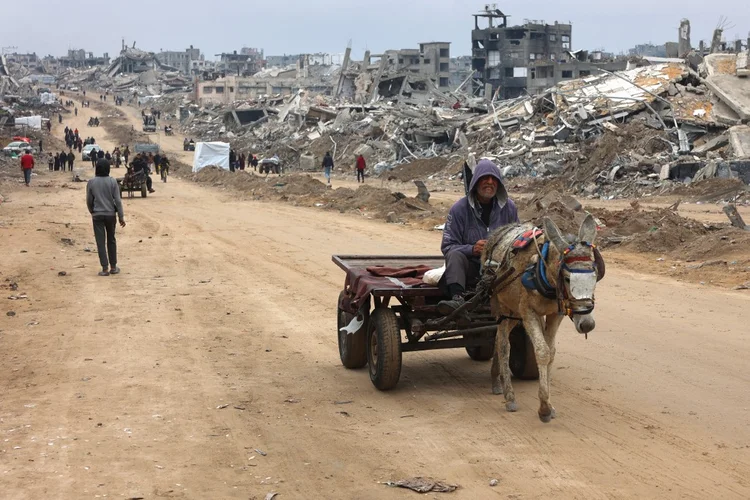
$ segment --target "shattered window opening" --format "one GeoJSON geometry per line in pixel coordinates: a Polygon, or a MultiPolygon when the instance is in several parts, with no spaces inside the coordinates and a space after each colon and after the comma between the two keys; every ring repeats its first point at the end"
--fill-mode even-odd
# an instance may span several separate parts
{"type": "Polygon", "coordinates": [[[440,56],[441,58],[445,58],[450,57],[450,53],[449,49],[442,48],[441,50],[440,48],[440,56]]]}
{"type": "Polygon", "coordinates": [[[222,87],[216,87],[215,90],[217,94],[220,93],[224,93],[224,88],[222,87]]]}
{"type": "Polygon", "coordinates": [[[555,42],[557,37],[556,38],[556,34],[550,34],[549,39],[550,41],[555,42]]]}
{"type": "Polygon", "coordinates": [[[573,71],[571,70],[562,70],[562,78],[565,79],[572,79],[573,77],[573,71]]]}
{"type": "Polygon", "coordinates": [[[214,88],[209,86],[203,88],[203,93],[205,94],[209,94],[213,93],[214,88]]]}
{"type": "Polygon", "coordinates": [[[570,42],[563,42],[562,45],[562,47],[566,49],[570,49],[570,42]]]}

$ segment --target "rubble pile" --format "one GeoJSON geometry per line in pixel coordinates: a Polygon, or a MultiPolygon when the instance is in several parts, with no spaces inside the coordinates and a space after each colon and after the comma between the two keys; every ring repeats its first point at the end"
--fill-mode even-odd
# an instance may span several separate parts
{"type": "Polygon", "coordinates": [[[216,167],[207,167],[192,176],[194,181],[216,187],[229,189],[238,194],[256,200],[269,200],[284,201],[299,206],[313,207],[393,222],[404,222],[417,223],[430,228],[443,221],[450,206],[440,204],[430,204],[415,198],[392,192],[388,189],[365,185],[361,186],[356,190],[345,188],[330,189],[323,183],[308,175],[298,175],[279,177],[262,177],[246,172],[231,173],[216,167]]]}
{"type": "Polygon", "coordinates": [[[592,213],[596,218],[599,229],[597,245],[603,249],[622,249],[636,253],[667,255],[674,259],[687,260],[696,260],[730,254],[750,242],[750,231],[736,228],[727,223],[719,224],[706,224],[694,219],[682,217],[677,212],[678,203],[668,208],[649,210],[641,208],[637,201],[632,202],[630,209],[614,211],[598,208],[585,207],[570,195],[564,195],[554,189],[518,203],[520,218],[540,225],[544,216],[552,218],[565,234],[575,234],[587,213],[592,213]]]}
{"type": "Polygon", "coordinates": [[[460,92],[446,94],[429,87],[380,95],[367,104],[354,104],[347,98],[334,98],[304,89],[287,97],[275,96],[238,103],[231,107],[217,105],[200,107],[171,101],[172,110],[179,106],[183,132],[188,136],[230,142],[234,149],[262,155],[278,155],[289,169],[316,170],[326,150],[332,152],[336,161],[350,168],[356,155],[364,155],[371,174],[407,181],[416,177],[405,173],[413,167],[415,175],[435,175],[438,171],[421,172],[419,161],[432,158],[489,158],[500,164],[506,177],[565,177],[568,181],[566,188],[582,196],[610,198],[668,193],[686,182],[714,177],[750,179],[750,165],[744,143],[750,140],[750,128],[744,125],[732,107],[710,88],[711,55],[697,71],[684,62],[651,63],[639,59],[633,68],[615,74],[607,72],[561,83],[539,96],[528,96],[512,100],[485,102],[460,92]]]}

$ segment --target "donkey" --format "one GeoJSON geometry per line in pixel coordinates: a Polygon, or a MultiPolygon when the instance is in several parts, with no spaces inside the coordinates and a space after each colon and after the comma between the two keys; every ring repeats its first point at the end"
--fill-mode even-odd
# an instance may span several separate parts
{"type": "Polygon", "coordinates": [[[550,369],[555,357],[555,336],[564,316],[570,317],[579,333],[587,334],[596,327],[593,315],[595,285],[604,275],[604,263],[594,245],[597,228],[594,218],[589,213],[580,227],[578,237],[564,238],[556,224],[546,216],[543,221],[544,233],[530,224],[501,227],[491,235],[486,245],[482,260],[486,271],[500,277],[502,271],[515,271],[508,281],[493,284],[491,294],[492,311],[496,317],[517,318],[503,320],[498,327],[491,372],[493,394],[504,394],[507,412],[517,411],[509,364],[510,346],[509,335],[521,320],[533,345],[539,373],[539,418],[546,423],[556,416],[550,397],[550,369]],[[527,277],[536,270],[537,282],[546,282],[546,290],[529,289],[527,277]],[[526,246],[514,242],[522,242],[525,236],[526,246]],[[541,267],[539,261],[545,262],[541,267]]]}

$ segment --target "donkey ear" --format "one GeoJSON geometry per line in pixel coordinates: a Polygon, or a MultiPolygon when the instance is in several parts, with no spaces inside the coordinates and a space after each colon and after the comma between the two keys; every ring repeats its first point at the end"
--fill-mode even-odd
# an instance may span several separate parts
{"type": "Polygon", "coordinates": [[[590,244],[593,244],[597,234],[597,226],[594,217],[589,213],[588,213],[581,226],[579,230],[579,235],[578,237],[579,241],[586,242],[590,244]]]}
{"type": "Polygon", "coordinates": [[[543,227],[546,238],[556,247],[558,251],[562,252],[569,246],[566,242],[562,236],[560,231],[556,224],[548,217],[543,217],[543,227]]]}

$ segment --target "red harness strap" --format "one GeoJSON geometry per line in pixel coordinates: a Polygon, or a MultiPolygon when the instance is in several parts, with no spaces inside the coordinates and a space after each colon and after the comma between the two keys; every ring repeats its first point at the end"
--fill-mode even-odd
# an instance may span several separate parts
{"type": "Polygon", "coordinates": [[[521,235],[516,238],[513,242],[512,247],[517,250],[523,249],[527,247],[534,239],[534,238],[542,235],[543,231],[538,228],[534,228],[536,229],[526,231],[521,235]]]}

